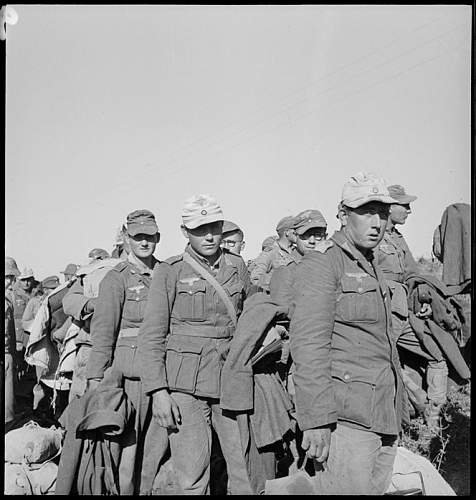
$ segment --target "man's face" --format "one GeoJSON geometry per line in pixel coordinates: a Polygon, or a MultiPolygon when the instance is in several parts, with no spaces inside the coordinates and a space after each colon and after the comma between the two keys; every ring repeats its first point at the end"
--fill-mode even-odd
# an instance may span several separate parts
{"type": "Polygon", "coordinates": [[[134,235],[134,236],[127,234],[126,239],[131,252],[137,257],[141,259],[145,259],[153,255],[160,238],[159,234],[150,235],[142,233],[134,235]]]}
{"type": "Polygon", "coordinates": [[[224,234],[221,242],[221,246],[227,249],[231,252],[239,255],[244,246],[243,236],[239,230],[234,232],[224,234]]]}
{"type": "Polygon", "coordinates": [[[183,228],[185,236],[187,237],[192,248],[195,251],[201,256],[208,257],[215,255],[219,249],[222,238],[222,232],[223,222],[221,221],[205,224],[193,229],[183,228]]]}
{"type": "Polygon", "coordinates": [[[393,204],[390,206],[389,217],[390,221],[395,225],[399,224],[401,225],[405,224],[407,217],[411,213],[410,204],[393,204]]]}
{"type": "Polygon", "coordinates": [[[20,287],[24,290],[28,290],[31,288],[33,280],[33,278],[26,278],[28,279],[24,279],[18,280],[20,287]]]}
{"type": "Polygon", "coordinates": [[[72,279],[74,275],[73,274],[69,274],[65,273],[64,275],[65,281],[68,281],[72,279]]]}
{"type": "Polygon", "coordinates": [[[295,246],[297,244],[297,240],[298,238],[296,233],[294,229],[290,229],[285,232],[286,237],[291,244],[295,246]]]}
{"type": "Polygon", "coordinates": [[[296,248],[298,252],[302,255],[310,251],[315,250],[317,243],[322,240],[326,238],[327,234],[326,232],[326,228],[316,227],[318,228],[311,228],[306,231],[301,235],[297,234],[297,244],[296,248]]]}
{"type": "Polygon", "coordinates": [[[377,246],[383,237],[388,217],[389,209],[388,205],[377,201],[372,201],[359,207],[352,209],[348,207],[342,207],[339,213],[339,217],[344,229],[345,234],[358,249],[367,250],[372,249],[377,246]]]}
{"type": "Polygon", "coordinates": [[[9,289],[15,281],[15,276],[13,275],[5,275],[5,290],[9,289]]]}

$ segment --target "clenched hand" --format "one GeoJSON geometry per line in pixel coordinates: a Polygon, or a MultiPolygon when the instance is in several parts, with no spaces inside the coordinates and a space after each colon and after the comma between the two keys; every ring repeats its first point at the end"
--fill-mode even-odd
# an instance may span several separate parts
{"type": "Polygon", "coordinates": [[[331,431],[329,427],[324,427],[322,428],[310,429],[303,431],[302,448],[306,450],[306,454],[309,458],[313,458],[320,462],[326,462],[329,453],[331,436],[331,431]]]}
{"type": "Polygon", "coordinates": [[[160,426],[173,430],[177,428],[177,424],[181,424],[181,416],[179,408],[176,402],[170,395],[167,390],[163,389],[164,390],[159,390],[152,395],[152,414],[157,420],[160,426]]]}

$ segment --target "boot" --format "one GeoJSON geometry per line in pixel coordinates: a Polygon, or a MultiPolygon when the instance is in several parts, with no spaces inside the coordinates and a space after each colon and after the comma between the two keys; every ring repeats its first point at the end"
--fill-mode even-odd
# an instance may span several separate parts
{"type": "Polygon", "coordinates": [[[425,422],[429,429],[436,432],[441,429],[441,411],[443,404],[434,403],[430,401],[424,413],[425,422]]]}

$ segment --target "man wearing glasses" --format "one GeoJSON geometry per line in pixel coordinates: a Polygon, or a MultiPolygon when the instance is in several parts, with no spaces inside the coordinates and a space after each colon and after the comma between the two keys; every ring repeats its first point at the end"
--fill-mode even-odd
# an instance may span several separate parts
{"type": "Polygon", "coordinates": [[[236,255],[240,255],[245,246],[244,234],[241,228],[233,222],[225,220],[223,223],[223,236],[221,244],[221,248],[225,248],[236,255]]]}

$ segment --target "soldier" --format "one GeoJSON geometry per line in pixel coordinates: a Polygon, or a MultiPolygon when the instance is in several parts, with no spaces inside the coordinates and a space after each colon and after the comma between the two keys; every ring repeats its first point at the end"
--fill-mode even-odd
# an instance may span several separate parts
{"type": "Polygon", "coordinates": [[[25,334],[29,335],[30,327],[40,306],[42,300],[44,296],[45,292],[43,289],[41,282],[36,282],[32,290],[31,297],[24,311],[22,318],[22,327],[25,333],[25,334]]]}
{"type": "MultiPolygon", "coordinates": [[[[392,318],[393,330],[398,347],[414,353],[424,359],[426,363],[426,374],[428,406],[424,411],[425,419],[430,427],[438,426],[440,411],[446,400],[448,368],[443,354],[440,350],[438,359],[428,352],[418,339],[409,322],[409,314],[407,300],[407,290],[404,284],[407,275],[412,272],[418,272],[418,267],[403,236],[397,229],[395,225],[403,225],[411,211],[410,204],[416,200],[416,196],[407,194],[401,185],[392,185],[387,187],[394,201],[391,205],[385,233],[376,253],[377,261],[387,282],[391,295],[392,318]]],[[[404,380],[417,406],[421,409],[425,402],[415,384],[407,373],[403,372],[404,380]]],[[[431,311],[423,311],[424,314],[431,314],[431,311]]]]}
{"type": "Polygon", "coordinates": [[[297,262],[299,259],[298,254],[294,249],[296,242],[296,235],[293,227],[295,223],[293,216],[288,216],[281,219],[277,224],[276,231],[278,235],[278,239],[275,246],[268,252],[262,252],[254,261],[254,266],[250,273],[251,282],[256,285],[261,287],[265,291],[269,293],[269,285],[273,271],[281,266],[285,265],[292,261],[297,262]]]}
{"type": "Polygon", "coordinates": [[[289,305],[292,309],[293,297],[293,292],[292,285],[294,278],[294,274],[297,264],[306,253],[310,252],[329,244],[326,240],[327,234],[327,223],[320,210],[309,209],[298,214],[295,218],[295,222],[294,229],[297,236],[296,245],[296,250],[299,255],[296,260],[291,261],[284,266],[279,267],[272,275],[269,288],[271,297],[277,301],[289,305]]]}
{"type": "Polygon", "coordinates": [[[223,233],[221,246],[226,249],[235,254],[240,255],[242,250],[245,248],[244,234],[241,228],[233,222],[225,220],[223,224],[223,233]]]}
{"type": "Polygon", "coordinates": [[[74,277],[78,267],[76,264],[71,263],[66,266],[65,270],[60,272],[64,275],[65,282],[70,280],[74,277]]]}
{"type": "Polygon", "coordinates": [[[245,465],[236,418],[220,410],[220,374],[243,302],[250,287],[249,277],[243,258],[220,248],[223,222],[222,210],[215,200],[207,195],[197,195],[187,200],[182,213],[182,231],[188,242],[184,253],[168,259],[159,265],[153,278],[143,324],[139,335],[139,356],[144,390],[153,397],[152,412],[160,425],[168,429],[173,463],[178,473],[183,491],[187,494],[209,494],[210,472],[211,425],[217,433],[228,468],[228,491],[232,494],[251,494],[252,490],[245,465]]]}
{"type": "Polygon", "coordinates": [[[296,396],[297,421],[303,433],[302,446],[308,456],[323,464],[323,469],[308,480],[317,494],[383,494],[389,486],[396,452],[397,436],[401,429],[404,394],[396,345],[391,330],[391,316],[386,284],[374,259],[373,250],[383,237],[388,216],[388,207],[393,201],[383,180],[372,174],[358,173],[344,185],[339,216],[342,228],[331,237],[332,245],[305,254],[295,271],[295,308],[290,327],[291,354],[296,367],[294,377],[296,396]]]}
{"type": "Polygon", "coordinates": [[[50,293],[53,290],[57,288],[60,284],[59,277],[55,275],[51,275],[53,276],[49,276],[43,280],[42,280],[41,284],[43,289],[44,290],[46,295],[50,293]]]}
{"type": "Polygon", "coordinates": [[[23,358],[24,350],[28,342],[28,337],[23,330],[21,320],[26,307],[32,295],[32,291],[35,284],[35,280],[33,270],[30,268],[24,268],[22,272],[12,286],[13,294],[13,299],[14,315],[16,334],[16,348],[19,364],[23,366],[23,358]]]}
{"type": "Polygon", "coordinates": [[[5,257],[5,328],[4,332],[5,342],[5,354],[4,358],[5,364],[4,377],[2,380],[4,384],[4,406],[5,412],[4,419],[5,425],[13,421],[15,416],[14,393],[14,386],[15,372],[14,357],[16,353],[16,342],[14,318],[11,287],[20,273],[15,260],[10,257],[5,257]]]}
{"type": "Polygon", "coordinates": [[[156,465],[155,474],[162,454],[167,445],[167,434],[157,429],[145,440],[150,414],[150,399],[144,394],[140,377],[140,362],[136,356],[139,328],[142,323],[154,267],[159,262],[153,255],[161,236],[153,213],[147,210],[137,210],[127,215],[127,232],[126,237],[130,250],[127,259],[118,264],[104,276],[99,286],[99,295],[94,306],[94,312],[91,322],[91,334],[92,346],[87,366],[87,390],[94,390],[104,377],[105,370],[110,367],[123,375],[125,393],[134,406],[136,414],[133,429],[129,429],[121,438],[122,449],[119,471],[120,494],[143,493],[152,487],[153,477],[146,476],[145,469],[149,470],[151,465],[156,465]]]}

